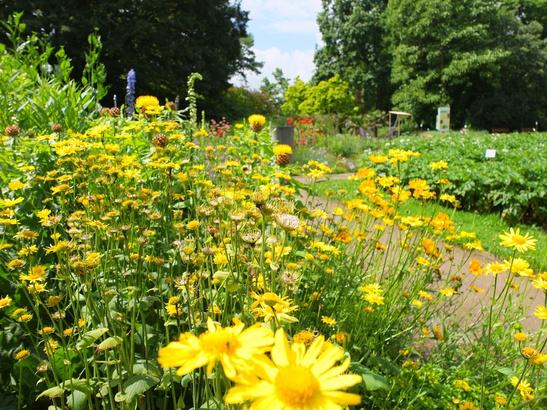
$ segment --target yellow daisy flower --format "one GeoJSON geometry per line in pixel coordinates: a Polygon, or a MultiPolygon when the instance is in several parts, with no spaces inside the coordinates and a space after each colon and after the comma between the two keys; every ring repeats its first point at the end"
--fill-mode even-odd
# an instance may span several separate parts
{"type": "Polygon", "coordinates": [[[160,348],[158,362],[164,368],[178,368],[177,375],[181,376],[189,373],[196,369],[207,365],[207,373],[210,375],[217,361],[221,363],[227,378],[234,378],[237,371],[243,370],[252,365],[253,360],[259,355],[270,349],[273,342],[273,335],[270,329],[258,325],[245,329],[243,323],[230,327],[223,328],[215,323],[209,318],[207,322],[208,331],[198,336],[188,332],[180,335],[179,341],[169,343],[166,347],[160,348]]]}
{"type": "Polygon", "coordinates": [[[19,361],[24,359],[30,356],[30,351],[26,349],[23,349],[19,351],[14,355],[15,359],[19,361]]]}
{"type": "Polygon", "coordinates": [[[535,309],[534,314],[535,316],[542,320],[547,320],[547,307],[540,305],[535,309]]]}
{"type": "Polygon", "coordinates": [[[284,144],[278,144],[273,147],[273,151],[276,156],[287,154],[291,154],[294,152],[293,151],[290,145],[284,144]]]}
{"type": "Polygon", "coordinates": [[[32,267],[29,272],[28,274],[21,274],[20,276],[20,280],[24,281],[28,281],[32,283],[39,281],[41,281],[45,279],[46,271],[44,266],[40,265],[35,265],[37,266],[32,267]]]}
{"type": "Polygon", "coordinates": [[[0,309],[2,309],[10,306],[12,301],[12,299],[10,296],[6,295],[5,297],[0,298],[0,309]]]}
{"type": "Polygon", "coordinates": [[[535,250],[535,245],[537,240],[532,237],[528,234],[522,235],[520,233],[520,229],[516,229],[510,228],[509,232],[505,232],[498,237],[501,239],[500,245],[506,247],[514,249],[519,252],[523,253],[529,250],[535,250]]]}
{"type": "Polygon", "coordinates": [[[266,118],[262,115],[258,114],[253,114],[248,117],[248,121],[252,130],[255,132],[258,132],[262,129],[266,122],[266,118]]]}
{"type": "Polygon", "coordinates": [[[343,374],[349,366],[350,358],[346,359],[341,365],[335,366],[336,362],[344,358],[344,350],[325,341],[323,336],[317,337],[308,349],[302,343],[294,343],[290,345],[283,330],[279,329],[275,335],[275,342],[271,354],[271,360],[265,357],[253,370],[253,374],[242,375],[236,379],[236,386],[230,389],[225,398],[226,404],[236,404],[251,401],[251,410],[300,410],[323,409],[341,410],[349,405],[358,405],[360,401],[360,395],[340,391],[362,382],[361,376],[352,374],[343,374]]]}

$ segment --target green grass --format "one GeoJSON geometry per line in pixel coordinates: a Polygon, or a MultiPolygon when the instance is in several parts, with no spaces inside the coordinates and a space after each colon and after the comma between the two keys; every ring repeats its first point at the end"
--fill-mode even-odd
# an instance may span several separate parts
{"type": "MultiPolygon", "coordinates": [[[[499,245],[499,234],[509,230],[510,226],[497,215],[493,214],[482,214],[454,209],[442,206],[435,202],[428,202],[424,203],[411,199],[403,204],[400,209],[400,213],[407,215],[418,215],[429,216],[439,212],[447,213],[462,230],[476,232],[478,239],[480,239],[485,250],[501,258],[507,258],[511,257],[511,251],[499,245]]],[[[333,180],[315,183],[314,194],[319,196],[328,197],[343,201],[358,197],[357,188],[360,182],[351,180],[333,180]]],[[[536,271],[544,271],[547,267],[547,233],[540,228],[527,225],[517,225],[521,232],[530,234],[537,240],[536,251],[527,253],[524,257],[536,271]]]]}

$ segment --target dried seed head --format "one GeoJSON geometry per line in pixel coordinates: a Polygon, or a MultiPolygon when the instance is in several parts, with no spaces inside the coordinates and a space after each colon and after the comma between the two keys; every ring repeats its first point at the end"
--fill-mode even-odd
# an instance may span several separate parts
{"type": "Polygon", "coordinates": [[[214,250],[210,247],[207,246],[202,248],[202,253],[205,255],[210,256],[214,255],[214,250]]]}
{"type": "Polygon", "coordinates": [[[208,206],[204,205],[200,205],[199,207],[198,205],[197,211],[198,215],[202,216],[206,216],[206,217],[210,216],[214,213],[214,209],[208,206]]]}
{"type": "Polygon", "coordinates": [[[169,143],[168,138],[165,134],[159,133],[157,134],[155,134],[152,140],[152,142],[155,146],[163,148],[164,147],[169,143]]]}
{"type": "Polygon", "coordinates": [[[121,112],[119,107],[113,107],[109,109],[109,112],[112,117],[116,117],[120,116],[121,112]]]}
{"type": "Polygon", "coordinates": [[[285,213],[279,213],[275,215],[275,219],[278,224],[284,229],[289,230],[295,230],[299,228],[300,226],[300,221],[298,217],[294,215],[285,213]]]}
{"type": "Polygon", "coordinates": [[[230,219],[235,222],[240,222],[244,220],[246,216],[246,212],[243,210],[235,210],[229,214],[230,219]]]}
{"type": "Polygon", "coordinates": [[[290,271],[284,271],[281,276],[282,283],[287,286],[290,287],[294,285],[295,285],[299,278],[299,276],[296,272],[290,271]]]}
{"type": "Polygon", "coordinates": [[[7,126],[4,131],[7,136],[13,137],[19,135],[21,131],[21,129],[18,125],[14,124],[7,126]]]}
{"type": "Polygon", "coordinates": [[[242,240],[248,243],[253,245],[257,243],[261,236],[261,232],[258,230],[249,229],[244,231],[241,235],[242,240]]]}
{"type": "Polygon", "coordinates": [[[285,166],[289,164],[290,162],[291,155],[289,154],[283,153],[285,154],[280,154],[276,156],[276,161],[277,165],[281,166],[285,166]]]}

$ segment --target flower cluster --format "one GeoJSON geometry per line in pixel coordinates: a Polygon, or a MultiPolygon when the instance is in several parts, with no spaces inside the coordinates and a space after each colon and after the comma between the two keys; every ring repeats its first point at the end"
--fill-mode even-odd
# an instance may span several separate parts
{"type": "MultiPolygon", "coordinates": [[[[126,118],[104,114],[82,133],[64,129],[31,138],[22,130],[14,147],[14,128],[1,140],[9,154],[3,157],[0,212],[0,350],[5,358],[0,376],[10,381],[5,390],[24,407],[40,399],[57,408],[75,407],[76,398],[90,408],[166,408],[247,407],[259,409],[343,409],[363,402],[366,407],[387,408],[413,405],[407,388],[437,380],[456,393],[416,404],[425,408],[433,402],[450,409],[456,403],[472,408],[482,387],[483,402],[492,408],[503,398],[509,404],[542,396],[538,373],[545,362],[541,333],[515,325],[521,317],[518,295],[546,292],[547,273],[535,272],[524,254],[536,246],[535,240],[515,229],[501,236],[502,243],[515,253],[505,261],[481,260],[479,242],[475,234],[461,230],[446,212],[428,215],[405,212],[404,205],[409,199],[454,201],[430,182],[398,174],[418,153],[396,150],[370,160],[392,170],[391,174],[366,166],[355,172],[356,196],[344,203],[318,198],[291,175],[296,171],[313,185],[333,172],[327,165],[314,160],[301,167],[280,163],[279,157],[291,156],[290,146],[272,144],[263,115],[221,130],[227,138],[218,138],[219,126],[180,121],[153,96],[142,96],[137,102],[138,115],[126,118]],[[477,337],[464,344],[460,333],[470,321],[460,312],[474,296],[487,306],[484,312],[470,324],[477,337]],[[521,380],[515,386],[489,355],[495,343],[500,362],[521,380]],[[427,374],[429,367],[441,363],[449,377],[427,374]],[[469,376],[485,360],[485,381],[469,376]],[[507,336],[499,336],[493,323],[504,323],[507,336]],[[27,395],[20,394],[24,386],[37,386],[27,395]]],[[[546,307],[536,301],[527,314],[538,323],[547,319],[546,307]]],[[[435,172],[447,174],[445,164],[436,163],[435,172]]]]}
{"type": "Polygon", "coordinates": [[[229,404],[252,402],[252,407],[259,409],[284,408],[316,409],[327,407],[335,409],[343,409],[342,405],[355,405],[360,403],[359,395],[339,391],[361,382],[361,376],[344,373],[348,368],[350,362],[348,358],[340,365],[332,367],[345,356],[341,348],[324,341],[323,337],[317,338],[308,349],[300,342],[289,343],[283,330],[279,329],[275,334],[275,343],[273,333],[269,328],[258,325],[245,329],[242,323],[224,329],[208,319],[206,332],[197,337],[190,333],[182,334],[177,342],[173,342],[159,351],[159,362],[164,367],[178,367],[177,374],[183,375],[203,366],[207,366],[207,373],[210,375],[216,363],[220,363],[226,376],[236,384],[228,391],[224,401],[229,404]]]}

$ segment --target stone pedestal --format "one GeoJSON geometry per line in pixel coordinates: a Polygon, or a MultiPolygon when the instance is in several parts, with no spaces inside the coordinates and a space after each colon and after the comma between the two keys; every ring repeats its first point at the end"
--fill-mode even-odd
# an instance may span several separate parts
{"type": "Polygon", "coordinates": [[[294,139],[294,127],[290,126],[279,126],[272,129],[272,136],[275,141],[279,144],[285,144],[291,146],[294,151],[295,146],[294,139]]]}

